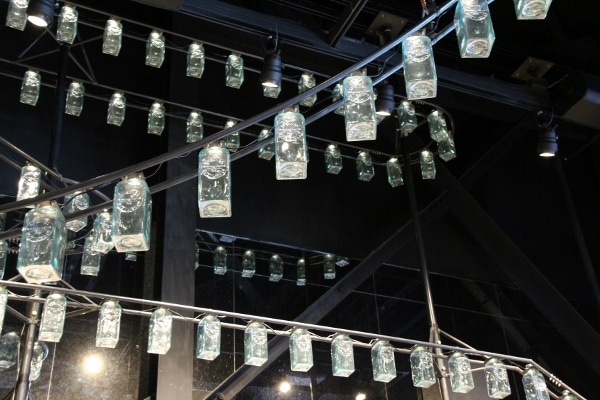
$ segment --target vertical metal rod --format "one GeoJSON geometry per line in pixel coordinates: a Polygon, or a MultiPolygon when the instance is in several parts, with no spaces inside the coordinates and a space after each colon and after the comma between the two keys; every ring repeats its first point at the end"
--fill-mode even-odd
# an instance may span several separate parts
{"type": "MultiPolygon", "coordinates": [[[[412,172],[410,160],[410,155],[407,136],[400,136],[400,144],[402,152],[404,168],[406,179],[410,210],[418,253],[419,264],[424,288],[426,303],[430,325],[430,341],[439,344],[441,343],[439,328],[437,322],[433,305],[433,300],[426,259],[424,242],[419,218],[414,179],[412,172]]],[[[436,357],[436,361],[440,372],[439,384],[443,400],[449,400],[448,382],[446,376],[446,369],[442,357],[436,357]]],[[[442,355],[442,350],[435,347],[434,352],[439,355],[442,355]]]]}
{"type": "Polygon", "coordinates": [[[59,50],[60,58],[58,69],[57,83],[56,88],[54,110],[54,124],[52,130],[49,160],[48,165],[53,171],[58,172],[58,160],[61,146],[63,119],[65,106],[65,94],[67,86],[66,82],[69,54],[69,50],[68,46],[64,44],[60,44],[59,50]]]}
{"type": "MultiPolygon", "coordinates": [[[[26,327],[26,334],[21,353],[21,361],[15,391],[14,400],[27,400],[29,392],[29,380],[32,355],[35,342],[37,338],[38,324],[38,319],[40,312],[42,306],[40,302],[29,302],[27,310],[27,316],[29,320],[26,327]]],[[[35,290],[33,296],[36,297],[40,297],[41,290],[35,290]]]]}

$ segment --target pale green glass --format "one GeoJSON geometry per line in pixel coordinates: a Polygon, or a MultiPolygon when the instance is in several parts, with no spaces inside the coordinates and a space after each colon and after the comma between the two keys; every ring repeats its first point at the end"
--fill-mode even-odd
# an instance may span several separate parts
{"type": "Polygon", "coordinates": [[[289,343],[290,358],[291,370],[294,371],[305,372],[311,369],[313,365],[312,341],[310,333],[306,329],[300,328],[295,328],[290,336],[289,343]]]}
{"type": "Polygon", "coordinates": [[[55,203],[47,203],[31,210],[25,216],[21,238],[21,245],[17,262],[17,270],[28,283],[40,283],[60,281],[62,276],[66,246],[67,231],[63,214],[55,203]]]}
{"type": "Polygon", "coordinates": [[[103,255],[104,254],[94,249],[93,235],[88,235],[85,240],[83,248],[82,258],[80,270],[81,275],[97,276],[99,272],[103,255]]]}
{"type": "Polygon", "coordinates": [[[145,64],[152,67],[160,68],[164,60],[165,56],[165,39],[162,33],[158,31],[152,31],[147,40],[146,45],[146,53],[145,64]]]}
{"type": "Polygon", "coordinates": [[[358,179],[362,181],[370,181],[373,177],[375,173],[372,161],[371,155],[367,152],[361,151],[358,156],[356,161],[356,165],[357,169],[358,179]]]}
{"type": "Polygon", "coordinates": [[[5,273],[7,257],[8,255],[8,245],[7,241],[0,241],[0,279],[3,279],[5,273]]]}
{"type": "MultiPolygon", "coordinates": [[[[316,81],[314,77],[311,73],[307,72],[303,72],[298,82],[298,93],[301,94],[308,90],[312,88],[316,85],[316,81]]],[[[316,93],[303,99],[299,104],[308,107],[312,107],[316,103],[317,97],[316,93]]]]}
{"type": "Polygon", "coordinates": [[[306,284],[306,265],[305,260],[302,258],[298,260],[297,265],[297,286],[305,286],[306,284]]]}
{"type": "Polygon", "coordinates": [[[336,258],[334,255],[330,254],[325,254],[323,257],[324,279],[335,279],[336,277],[336,263],[335,265],[336,258]]]}
{"type": "Polygon", "coordinates": [[[96,347],[115,348],[119,339],[120,329],[121,307],[117,302],[109,300],[104,302],[101,306],[97,325],[96,340],[96,347]]]}
{"type": "MultiPolygon", "coordinates": [[[[274,142],[262,147],[258,151],[258,157],[267,160],[271,160],[275,153],[275,146],[274,142]]],[[[258,137],[258,141],[263,140],[268,138],[272,136],[272,132],[268,129],[262,129],[258,137]]],[[[262,86],[265,87],[267,86],[262,86]]]]}
{"type": "Polygon", "coordinates": [[[431,139],[436,140],[434,141],[439,142],[447,138],[449,135],[445,118],[443,114],[439,110],[434,110],[429,114],[427,118],[429,129],[431,139]]]}
{"type": "Polygon", "coordinates": [[[246,365],[259,366],[263,365],[268,359],[268,343],[267,330],[264,324],[254,321],[246,327],[244,335],[244,361],[246,365]]]}
{"type": "Polygon", "coordinates": [[[283,276],[283,262],[282,258],[278,255],[273,255],[269,262],[269,270],[270,276],[269,281],[276,282],[280,281],[283,276]]]}
{"type": "Polygon", "coordinates": [[[251,250],[246,250],[242,257],[242,277],[250,278],[254,275],[256,268],[256,258],[254,252],[251,250]]]}
{"type": "Polygon", "coordinates": [[[404,184],[401,167],[398,159],[394,157],[390,159],[386,162],[386,166],[388,182],[392,187],[396,187],[400,186],[404,184]]]}
{"type": "Polygon", "coordinates": [[[33,347],[31,360],[30,367],[29,380],[30,382],[35,381],[40,377],[42,366],[46,355],[46,351],[43,346],[40,342],[36,341],[33,347]]]}
{"type": "MultiPolygon", "coordinates": [[[[76,212],[81,211],[88,209],[90,205],[90,201],[88,193],[75,192],[64,197],[63,215],[67,216],[76,212]]],[[[87,216],[77,218],[66,222],[67,229],[73,232],[77,232],[87,226],[88,219],[87,216]]]]}
{"type": "Polygon", "coordinates": [[[41,186],[41,170],[33,165],[25,165],[21,170],[20,178],[18,184],[18,189],[16,199],[18,201],[33,198],[38,196],[41,186]]]}
{"type": "Polygon", "coordinates": [[[8,292],[6,287],[4,286],[0,286],[0,331],[1,333],[3,327],[8,299],[8,292]]]}
{"type": "Polygon", "coordinates": [[[436,172],[434,158],[432,151],[425,150],[420,153],[420,163],[422,178],[425,179],[435,179],[436,172]]]}
{"type": "Polygon", "coordinates": [[[124,257],[126,261],[130,261],[134,262],[137,261],[137,253],[135,252],[131,252],[129,251],[125,253],[125,257],[124,257]]]}
{"type": "Polygon", "coordinates": [[[162,307],[155,310],[152,314],[149,324],[148,353],[161,354],[166,354],[169,350],[171,346],[172,330],[172,313],[167,309],[162,307]]]}
{"type": "Polygon", "coordinates": [[[430,387],[437,382],[435,372],[433,355],[430,350],[422,346],[417,346],[411,351],[410,358],[411,372],[413,384],[415,387],[426,388],[430,387]]]}
{"type": "Polygon", "coordinates": [[[341,151],[338,146],[334,144],[327,145],[325,152],[325,156],[326,172],[332,174],[339,174],[343,168],[343,161],[341,151]]]}
{"type": "Polygon", "coordinates": [[[186,143],[192,143],[201,140],[203,137],[203,118],[202,114],[198,111],[190,111],[186,124],[186,143]]]}
{"type": "Polygon", "coordinates": [[[438,143],[438,151],[439,157],[445,161],[449,161],[456,158],[456,149],[454,143],[453,137],[450,135],[445,139],[438,143]]]}
{"type": "Polygon", "coordinates": [[[377,340],[371,350],[371,356],[373,371],[373,380],[381,382],[389,382],[395,378],[397,373],[396,372],[394,350],[390,343],[384,340],[377,340]]]}
{"type": "MultiPolygon", "coordinates": [[[[224,144],[225,148],[229,150],[231,153],[235,152],[239,149],[240,145],[240,134],[236,131],[226,136],[224,140],[224,144]]],[[[230,128],[236,125],[238,122],[231,120],[227,120],[224,126],[224,130],[230,128]]]]}
{"type": "Polygon", "coordinates": [[[454,22],[459,48],[461,58],[488,58],[495,40],[495,36],[487,0],[459,0],[455,9],[454,22]]]}
{"type": "Polygon", "coordinates": [[[276,179],[281,180],[306,179],[307,175],[308,152],[306,140],[305,125],[305,120],[302,114],[298,113],[296,107],[286,109],[275,116],[274,125],[275,145],[276,167],[276,179]]]}
{"type": "Polygon", "coordinates": [[[59,16],[56,37],[58,41],[60,41],[71,44],[73,43],[77,33],[78,12],[75,7],[68,5],[64,5],[61,9],[59,16]]]}
{"type": "Polygon", "coordinates": [[[343,84],[345,128],[347,141],[354,141],[375,140],[377,132],[377,123],[374,92],[371,78],[363,75],[353,75],[344,79],[343,84]]]}
{"type": "Polygon", "coordinates": [[[152,202],[149,188],[145,180],[139,175],[127,177],[122,180],[115,186],[113,203],[111,236],[117,252],[140,251],[147,251],[150,247],[150,234],[152,207],[152,202]]]}
{"type": "Polygon", "coordinates": [[[23,31],[25,29],[27,22],[27,11],[29,0],[10,0],[8,8],[7,16],[6,21],[6,26],[23,31]]]}
{"type": "Polygon", "coordinates": [[[225,74],[226,86],[233,88],[239,89],[244,81],[244,65],[243,58],[237,54],[233,53],[228,56],[225,67],[225,74]]]}
{"type": "MultiPolygon", "coordinates": [[[[335,85],[332,91],[332,102],[334,103],[338,101],[343,100],[343,95],[344,91],[343,87],[343,83],[340,82],[335,85]]],[[[340,115],[344,115],[345,111],[343,103],[342,104],[342,105],[335,110],[334,113],[340,115]]]]}
{"type": "Polygon", "coordinates": [[[570,392],[566,390],[564,391],[563,391],[562,395],[559,400],[580,400],[579,398],[571,394],[570,393],[570,392]]]}
{"type": "Polygon", "coordinates": [[[232,212],[231,205],[231,186],[230,163],[230,153],[226,148],[221,147],[221,143],[215,143],[201,150],[198,157],[198,204],[200,217],[207,218],[230,217],[232,212]]]}
{"type": "Polygon", "coordinates": [[[281,92],[281,86],[279,83],[279,85],[271,87],[272,86],[267,86],[263,85],[263,96],[271,98],[277,98],[281,92]]]}
{"type": "Polygon", "coordinates": [[[205,55],[203,45],[200,43],[194,42],[188,47],[187,59],[186,74],[188,77],[201,78],[203,74],[205,65],[205,55]]]}
{"type": "Polygon", "coordinates": [[[20,336],[15,332],[8,332],[0,338],[0,370],[6,370],[10,368],[16,364],[19,358],[20,336]]]}
{"type": "Polygon", "coordinates": [[[521,20],[534,19],[545,19],[550,6],[553,0],[513,0],[517,17],[517,19],[521,20]]]}
{"type": "Polygon", "coordinates": [[[93,225],[92,233],[89,235],[91,238],[91,248],[95,251],[106,254],[115,247],[111,237],[111,232],[112,218],[110,212],[102,211],[95,219],[93,225]]]}
{"type": "Polygon", "coordinates": [[[207,315],[199,322],[197,333],[196,354],[196,358],[212,361],[220,355],[221,339],[221,324],[219,319],[212,315],[207,315]]]}
{"type": "Polygon", "coordinates": [[[118,20],[110,18],[112,19],[107,20],[103,36],[103,40],[102,53],[114,56],[118,56],[121,48],[122,42],[122,30],[123,30],[121,22],[118,20]]]}
{"type": "Polygon", "coordinates": [[[523,388],[526,396],[526,400],[550,400],[550,397],[544,376],[537,370],[529,366],[528,366],[522,378],[523,388]]]}
{"type": "Polygon", "coordinates": [[[69,85],[66,97],[65,108],[65,113],[70,115],[77,116],[81,114],[83,107],[84,101],[85,87],[81,82],[73,81],[69,85]]]}
{"type": "Polygon", "coordinates": [[[332,370],[332,375],[340,377],[348,377],[355,371],[353,345],[352,341],[347,335],[341,334],[337,334],[332,341],[331,346],[332,370]]]}
{"type": "Polygon", "coordinates": [[[404,137],[405,136],[413,132],[417,128],[418,124],[416,113],[414,106],[411,102],[407,101],[402,101],[398,107],[397,111],[400,130],[404,137]]]}
{"type": "Polygon", "coordinates": [[[511,390],[506,367],[501,360],[495,358],[491,358],[485,363],[484,367],[486,382],[487,393],[490,398],[503,399],[511,394],[511,390]]]}
{"type": "Polygon", "coordinates": [[[437,77],[431,41],[429,37],[422,35],[415,35],[405,39],[402,43],[402,51],[404,66],[404,74],[407,97],[408,100],[413,100],[431,98],[437,97],[437,77]]]}
{"type": "Polygon", "coordinates": [[[151,106],[148,113],[148,117],[147,132],[150,134],[161,135],[164,129],[165,125],[165,115],[166,111],[164,105],[158,102],[154,102],[151,106]]]}
{"type": "Polygon", "coordinates": [[[65,317],[67,306],[67,301],[65,296],[60,293],[50,293],[46,299],[40,324],[38,340],[46,342],[59,342],[63,334],[65,317]]]}
{"type": "Polygon", "coordinates": [[[107,123],[112,125],[121,126],[125,118],[126,106],[126,98],[123,93],[115,92],[111,97],[108,106],[107,119],[107,123]]]}
{"type": "Polygon", "coordinates": [[[218,246],[214,251],[213,258],[213,270],[214,274],[220,275],[224,275],[227,271],[227,252],[226,248],[222,246],[218,246]]]}
{"type": "Polygon", "coordinates": [[[38,100],[40,91],[41,83],[41,75],[37,71],[29,70],[25,72],[24,77],[22,81],[20,96],[20,102],[24,104],[35,106],[38,100]]]}
{"type": "Polygon", "coordinates": [[[454,393],[466,393],[470,391],[474,388],[474,383],[469,359],[461,352],[455,352],[448,358],[448,367],[450,378],[451,388],[454,393]]]}

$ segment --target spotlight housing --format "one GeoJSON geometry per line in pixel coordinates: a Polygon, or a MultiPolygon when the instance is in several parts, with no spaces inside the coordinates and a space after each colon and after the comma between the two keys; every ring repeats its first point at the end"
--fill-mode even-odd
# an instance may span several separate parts
{"type": "Polygon", "coordinates": [[[28,17],[28,21],[37,26],[41,27],[45,27],[51,24],[53,20],[54,16],[54,12],[55,4],[53,0],[32,0],[29,4],[27,11],[28,17]]]}
{"type": "Polygon", "coordinates": [[[538,154],[542,157],[554,157],[558,150],[557,135],[555,131],[555,127],[549,126],[544,127],[540,128],[540,134],[538,142],[537,147],[538,154]]]}
{"type": "Polygon", "coordinates": [[[384,84],[378,88],[378,92],[377,99],[375,102],[376,114],[382,116],[386,117],[390,115],[394,110],[395,106],[394,101],[394,87],[390,84],[384,84]]]}
{"type": "Polygon", "coordinates": [[[281,83],[282,75],[282,62],[280,57],[277,52],[265,54],[264,61],[264,65],[260,75],[260,78],[263,86],[270,87],[279,87],[281,83]]]}

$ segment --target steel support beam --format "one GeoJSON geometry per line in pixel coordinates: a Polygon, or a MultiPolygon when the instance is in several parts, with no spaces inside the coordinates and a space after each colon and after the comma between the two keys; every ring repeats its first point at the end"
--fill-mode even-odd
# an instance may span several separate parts
{"type": "Polygon", "coordinates": [[[369,0],[350,0],[350,1],[340,16],[331,30],[330,30],[328,38],[330,46],[335,47],[346,33],[360,13],[368,1],[369,0]]]}

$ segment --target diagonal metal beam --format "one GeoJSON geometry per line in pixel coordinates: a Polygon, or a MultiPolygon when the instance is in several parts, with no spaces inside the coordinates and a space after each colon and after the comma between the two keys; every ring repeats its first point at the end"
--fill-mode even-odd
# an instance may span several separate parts
{"type": "Polygon", "coordinates": [[[351,26],[362,10],[368,1],[369,0],[350,0],[348,4],[329,33],[328,40],[331,46],[335,47],[351,26]]]}

